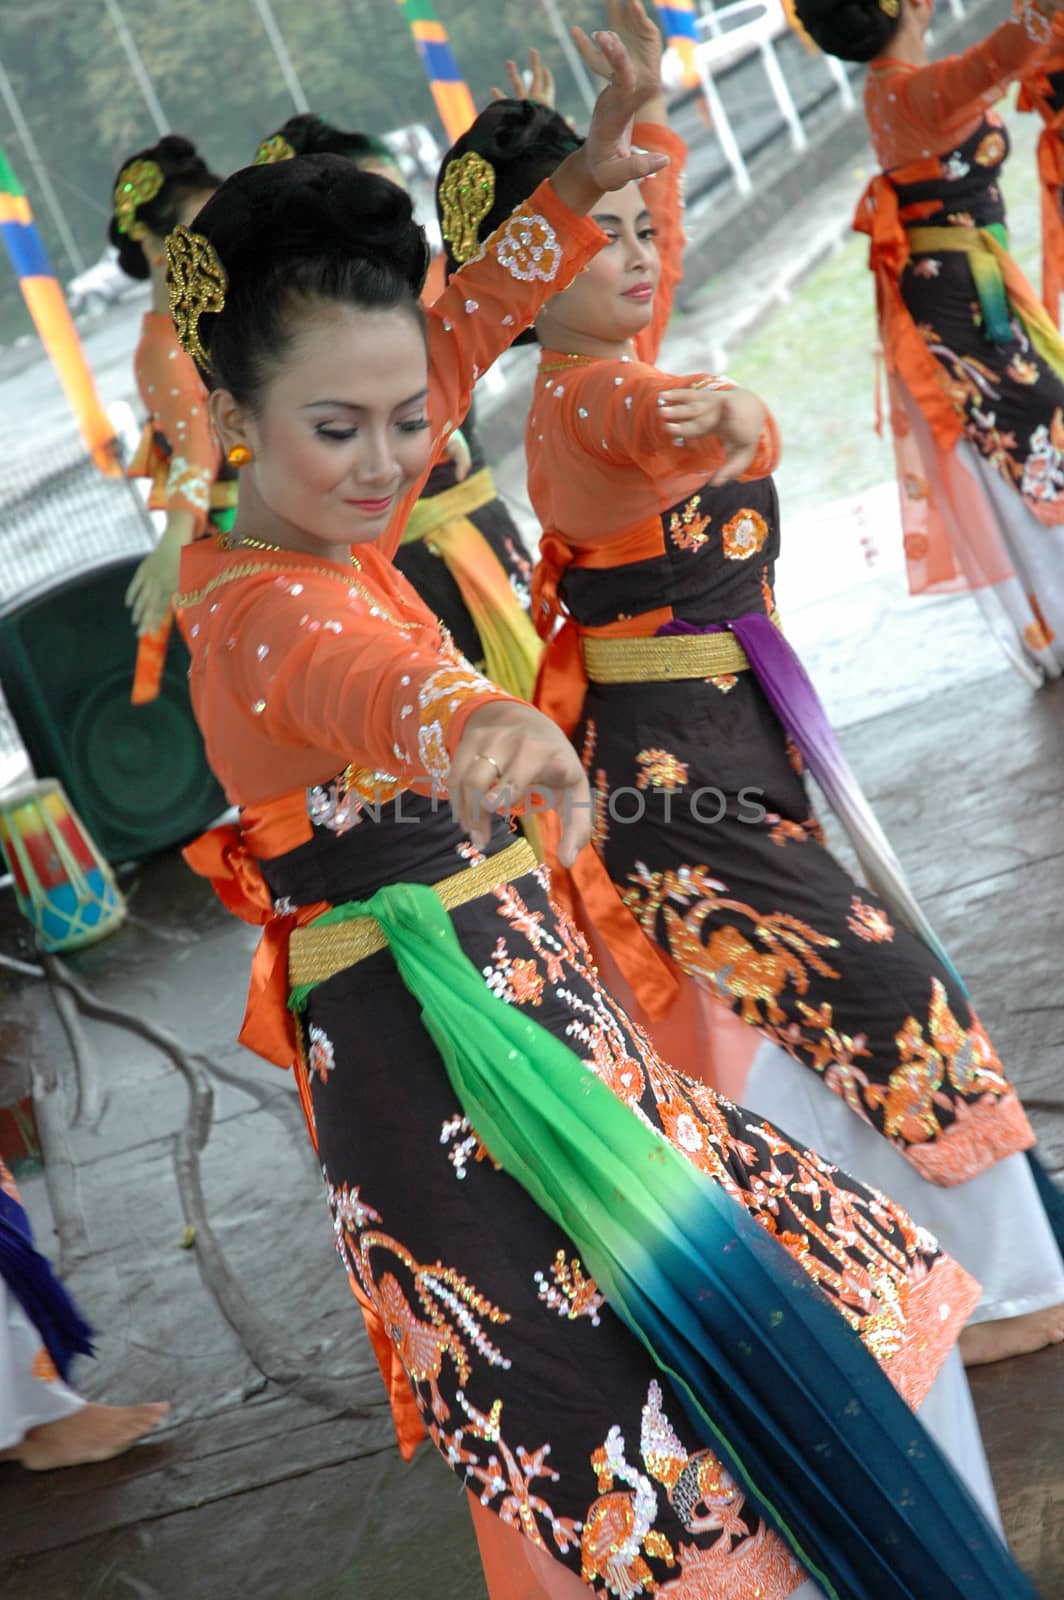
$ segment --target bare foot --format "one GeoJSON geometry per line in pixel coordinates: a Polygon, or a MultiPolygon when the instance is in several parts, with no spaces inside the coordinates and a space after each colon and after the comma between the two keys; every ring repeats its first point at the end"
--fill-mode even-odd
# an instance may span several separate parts
{"type": "Polygon", "coordinates": [[[976,1366],[1035,1352],[1049,1345],[1064,1342],[1064,1305],[1058,1305],[1015,1317],[969,1324],[960,1333],[959,1346],[965,1366],[976,1366]]]}
{"type": "Polygon", "coordinates": [[[4,1454],[31,1470],[42,1471],[106,1460],[121,1454],[162,1422],[170,1410],[168,1402],[119,1407],[88,1403],[77,1411],[62,1419],[31,1429],[19,1445],[4,1454]]]}

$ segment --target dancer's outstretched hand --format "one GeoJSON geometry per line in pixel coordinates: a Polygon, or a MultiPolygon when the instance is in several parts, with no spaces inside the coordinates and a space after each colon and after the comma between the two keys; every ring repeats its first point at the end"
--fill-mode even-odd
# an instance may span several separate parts
{"type": "Polygon", "coordinates": [[[510,94],[496,87],[492,89],[492,95],[496,100],[505,98],[526,99],[541,103],[552,109],[556,102],[556,95],[554,74],[537,49],[531,48],[529,52],[529,71],[527,80],[515,61],[509,60],[505,63],[511,87],[510,94]]]}
{"type": "MultiPolygon", "coordinates": [[[[595,103],[585,143],[556,169],[551,183],[564,204],[577,213],[591,211],[603,193],[615,191],[662,169],[669,161],[665,154],[633,150],[631,139],[632,121],[654,90],[645,62],[635,64],[618,35],[608,30],[595,35],[595,42],[610,70],[610,81],[595,103]]],[[[627,10],[638,6],[639,0],[623,0],[627,10]]]]}
{"type": "MultiPolygon", "coordinates": [[[[646,99],[655,96],[661,91],[663,44],[660,30],[648,14],[641,0],[606,0],[607,28],[618,36],[628,53],[639,81],[647,85],[646,99]]],[[[569,31],[588,71],[607,79],[611,77],[610,63],[596,43],[581,27],[573,26],[569,31]]]]}
{"type": "Polygon", "coordinates": [[[558,857],[568,867],[591,836],[590,786],[574,747],[554,722],[526,703],[497,701],[474,710],[469,716],[451,764],[448,786],[452,810],[478,846],[487,845],[491,814],[507,812],[528,803],[533,795],[540,797],[543,804],[559,813],[563,824],[558,857]]]}

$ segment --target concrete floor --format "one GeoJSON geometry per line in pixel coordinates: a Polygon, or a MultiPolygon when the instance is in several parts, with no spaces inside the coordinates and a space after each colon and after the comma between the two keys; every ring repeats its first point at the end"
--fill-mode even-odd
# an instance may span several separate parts
{"type": "MultiPolygon", "coordinates": [[[[100,1333],[99,1358],[77,1372],[86,1393],[113,1401],[171,1398],[174,1419],[157,1440],[114,1463],[37,1477],[0,1466],[0,1593],[8,1600],[245,1600],[484,1600],[461,1487],[427,1452],[405,1468],[395,1453],[379,1381],[333,1250],[324,1200],[290,1080],[236,1047],[253,931],[231,920],[175,856],[149,863],[126,885],[134,918],[127,930],[65,964],[95,1016],[56,983],[12,978],[0,1008],[0,1106],[33,1087],[47,1172],[26,1185],[43,1248],[52,1252],[100,1333]]],[[[843,741],[937,926],[967,976],[993,1037],[1030,1103],[1051,1168],[1064,1171],[1064,1113],[1059,1083],[1064,1014],[1059,978],[1064,841],[1058,777],[1064,768],[1064,688],[1032,693],[1004,672],[846,728],[843,741]]],[[[1064,1593],[1064,1350],[976,1372],[973,1383],[1006,1522],[1018,1554],[1046,1596],[1064,1593]]],[[[7,896],[0,905],[0,951],[33,959],[7,896]]]]}

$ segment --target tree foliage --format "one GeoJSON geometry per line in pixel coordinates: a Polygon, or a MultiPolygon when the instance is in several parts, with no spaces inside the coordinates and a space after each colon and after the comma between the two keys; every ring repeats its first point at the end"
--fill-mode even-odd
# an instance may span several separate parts
{"type": "MultiPolygon", "coordinates": [[[[155,140],[156,130],[102,0],[5,0],[0,19],[0,55],[72,230],[87,261],[95,261],[104,245],[114,174],[128,153],[155,140]]],[[[171,129],[193,138],[216,169],[224,174],[250,161],[260,140],[294,110],[253,0],[119,0],[171,129]]],[[[273,11],[311,107],[337,124],[379,133],[424,121],[444,141],[421,63],[397,0],[272,0],[273,11]]],[[[538,45],[556,66],[561,110],[582,117],[583,103],[541,6],[533,0],[436,0],[436,8],[478,105],[486,103],[492,84],[504,84],[504,61],[538,45]]],[[[73,275],[6,110],[0,104],[0,138],[20,176],[61,279],[73,275]]],[[[0,342],[29,326],[12,276],[0,258],[0,342]]],[[[593,0],[559,0],[564,19],[593,28],[602,18],[593,0]]]]}

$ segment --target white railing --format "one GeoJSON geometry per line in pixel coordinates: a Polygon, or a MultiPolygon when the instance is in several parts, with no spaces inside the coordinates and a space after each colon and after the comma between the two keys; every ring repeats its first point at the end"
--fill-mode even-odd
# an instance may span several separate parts
{"type": "MultiPolygon", "coordinates": [[[[700,37],[695,52],[699,80],[711,121],[739,193],[746,196],[753,186],[747,163],[716,83],[717,77],[728,69],[757,55],[794,151],[800,152],[808,146],[808,136],[776,49],[776,41],[790,29],[780,0],[736,0],[715,8],[704,5],[697,23],[700,37]]],[[[847,113],[855,107],[854,90],[845,66],[834,57],[823,55],[821,59],[834,84],[842,109],[847,113]]],[[[952,17],[959,19],[965,15],[965,0],[947,0],[952,17]]],[[[678,63],[672,62],[674,77],[678,63]]]]}

